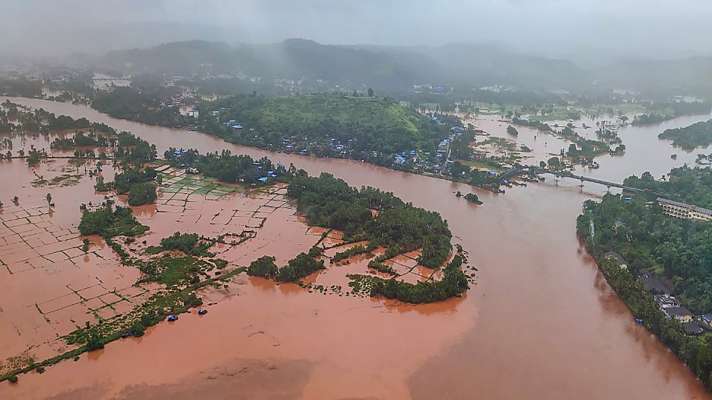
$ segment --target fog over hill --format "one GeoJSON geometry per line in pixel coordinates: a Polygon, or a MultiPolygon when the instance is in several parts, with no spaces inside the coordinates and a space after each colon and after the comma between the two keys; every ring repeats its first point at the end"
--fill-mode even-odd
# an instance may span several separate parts
{"type": "Polygon", "coordinates": [[[551,89],[607,88],[614,87],[712,93],[712,41],[712,2],[704,0],[502,0],[445,0],[436,2],[420,0],[377,1],[279,0],[208,0],[108,1],[68,0],[60,2],[29,0],[4,4],[0,22],[6,28],[0,38],[0,63],[19,59],[98,66],[113,71],[130,73],[163,72],[188,74],[202,71],[236,73],[267,78],[315,79],[392,89],[423,83],[474,86],[498,84],[551,89]]]}
{"type": "Polygon", "coordinates": [[[678,93],[705,95],[712,93],[712,57],[697,57],[674,60],[627,60],[608,64],[604,67],[582,67],[567,60],[525,54],[494,45],[452,44],[438,46],[326,45],[303,39],[289,39],[279,43],[248,45],[231,45],[219,42],[197,41],[172,42],[148,48],[113,51],[89,61],[92,67],[114,74],[155,74],[202,75],[235,74],[266,79],[322,80],[351,87],[369,86],[387,90],[398,91],[420,84],[443,85],[468,89],[491,85],[508,85],[523,89],[542,90],[564,89],[572,91],[621,88],[658,93],[678,93]]]}
{"type": "Polygon", "coordinates": [[[422,0],[396,0],[385,2],[377,0],[342,1],[318,0],[205,0],[158,0],[149,2],[137,0],[68,0],[59,2],[42,0],[5,1],[0,21],[5,28],[0,43],[2,51],[26,55],[55,55],[76,52],[98,53],[116,49],[153,46],[164,42],[197,39],[233,43],[272,43],[295,37],[310,39],[329,44],[424,45],[430,46],[451,43],[495,43],[521,52],[596,64],[612,59],[628,57],[677,58],[710,54],[712,3],[706,0],[497,0],[444,0],[435,2],[422,0]]]}
{"type": "Polygon", "coordinates": [[[364,84],[384,88],[399,88],[421,83],[484,85],[500,83],[524,86],[533,84],[544,87],[573,83],[583,78],[580,69],[570,62],[518,54],[492,46],[456,45],[429,47],[347,46],[325,45],[304,39],[291,39],[274,44],[229,46],[223,43],[199,41],[175,42],[151,48],[109,52],[105,57],[99,58],[96,64],[110,72],[133,74],[152,73],[190,74],[204,72],[216,74],[236,73],[267,78],[315,79],[354,84],[364,84]],[[558,76],[556,80],[550,79],[552,75],[558,76]]]}

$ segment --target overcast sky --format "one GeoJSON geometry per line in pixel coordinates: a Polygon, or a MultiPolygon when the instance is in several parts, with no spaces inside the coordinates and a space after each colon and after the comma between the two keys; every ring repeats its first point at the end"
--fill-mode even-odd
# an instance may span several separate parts
{"type": "Polygon", "coordinates": [[[30,51],[38,55],[71,51],[94,51],[150,45],[172,40],[203,39],[236,42],[271,42],[296,37],[312,39],[323,43],[346,44],[436,45],[452,42],[497,43],[520,50],[553,56],[593,58],[599,55],[630,55],[662,58],[712,54],[712,0],[352,0],[80,0],[3,0],[0,21],[5,28],[0,38],[0,50],[8,52],[30,51]]]}

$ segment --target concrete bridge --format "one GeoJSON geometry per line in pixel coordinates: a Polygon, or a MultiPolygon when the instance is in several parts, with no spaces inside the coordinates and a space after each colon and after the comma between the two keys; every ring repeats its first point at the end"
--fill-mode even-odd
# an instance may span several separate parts
{"type": "Polygon", "coordinates": [[[635,193],[653,194],[659,197],[665,197],[665,195],[654,192],[650,190],[627,186],[621,183],[609,181],[601,179],[583,176],[574,174],[568,171],[564,171],[558,172],[546,170],[535,166],[517,166],[519,167],[514,167],[500,175],[501,179],[507,179],[516,176],[525,174],[531,171],[539,175],[544,174],[552,175],[558,178],[568,178],[578,180],[583,184],[583,182],[589,182],[605,186],[609,189],[612,187],[635,193]]]}

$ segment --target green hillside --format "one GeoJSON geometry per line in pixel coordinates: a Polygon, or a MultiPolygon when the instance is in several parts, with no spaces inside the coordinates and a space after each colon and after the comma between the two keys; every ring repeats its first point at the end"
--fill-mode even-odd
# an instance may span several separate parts
{"type": "Polygon", "coordinates": [[[284,149],[289,146],[297,147],[306,142],[316,147],[323,146],[323,151],[368,152],[374,151],[387,154],[418,149],[431,151],[443,137],[447,136],[447,128],[390,99],[321,94],[307,96],[269,97],[238,95],[216,102],[203,105],[201,109],[201,122],[205,130],[236,142],[265,148],[284,149]],[[241,129],[232,128],[237,124],[241,125],[241,129]]]}

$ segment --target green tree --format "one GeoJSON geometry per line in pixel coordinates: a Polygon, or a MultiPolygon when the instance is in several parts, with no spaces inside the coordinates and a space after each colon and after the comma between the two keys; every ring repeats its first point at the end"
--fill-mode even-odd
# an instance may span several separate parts
{"type": "Polygon", "coordinates": [[[132,184],[128,193],[128,201],[129,205],[134,206],[142,205],[152,203],[154,203],[157,197],[156,188],[155,183],[151,182],[145,182],[141,183],[132,184]]]}
{"type": "Polygon", "coordinates": [[[278,268],[275,263],[275,257],[267,256],[263,256],[252,262],[248,268],[247,273],[251,276],[258,276],[271,279],[276,277],[278,272],[278,268]]]}
{"type": "Polygon", "coordinates": [[[548,167],[553,170],[557,170],[561,168],[561,164],[559,158],[557,157],[551,157],[547,162],[548,167]]]}

